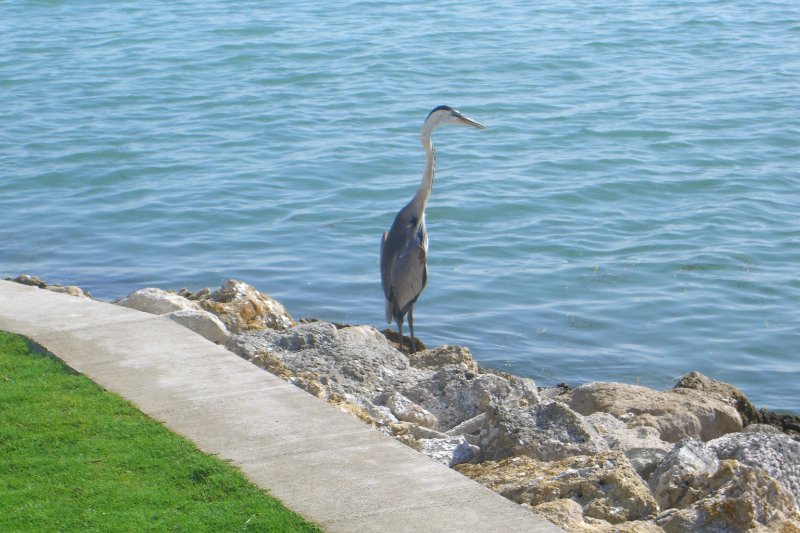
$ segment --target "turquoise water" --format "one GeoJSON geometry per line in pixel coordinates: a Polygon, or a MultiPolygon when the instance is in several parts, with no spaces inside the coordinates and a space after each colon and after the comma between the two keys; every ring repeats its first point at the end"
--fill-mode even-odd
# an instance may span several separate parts
{"type": "Polygon", "coordinates": [[[436,104],[449,103],[487,125],[486,131],[452,128],[436,131],[438,174],[427,216],[430,245],[429,284],[415,308],[416,333],[426,344],[467,344],[482,363],[533,377],[540,384],[608,379],[665,388],[691,369],[737,385],[759,406],[800,412],[800,5],[795,1],[485,2],[480,3],[290,2],[66,2],[52,1],[0,3],[0,276],[34,273],[51,283],[77,284],[108,300],[145,286],[200,289],[234,276],[283,301],[293,315],[384,327],[378,263],[379,237],[417,187],[425,158],[417,134],[426,115],[436,104]]]}

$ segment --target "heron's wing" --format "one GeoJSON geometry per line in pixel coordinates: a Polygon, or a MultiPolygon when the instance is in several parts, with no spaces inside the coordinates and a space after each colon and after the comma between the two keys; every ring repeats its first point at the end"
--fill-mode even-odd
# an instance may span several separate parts
{"type": "Polygon", "coordinates": [[[403,208],[396,217],[388,233],[384,233],[381,246],[381,274],[383,291],[387,301],[386,308],[387,322],[391,322],[393,318],[401,320],[425,286],[427,275],[426,269],[427,239],[424,223],[424,214],[421,220],[411,204],[403,208]]]}
{"type": "Polygon", "coordinates": [[[393,258],[390,252],[387,242],[390,233],[386,231],[383,234],[381,242],[380,257],[381,279],[383,291],[386,298],[389,299],[391,292],[390,286],[391,276],[391,271],[393,262],[393,258]]]}
{"type": "Polygon", "coordinates": [[[402,315],[405,315],[421,293],[427,282],[426,251],[425,247],[414,239],[394,261],[391,273],[391,297],[402,315]]]}
{"type": "Polygon", "coordinates": [[[380,257],[381,277],[382,287],[385,297],[385,317],[387,323],[391,323],[393,319],[393,312],[394,306],[391,297],[390,279],[392,262],[387,255],[386,243],[389,233],[390,232],[385,231],[382,236],[380,252],[380,257]]]}

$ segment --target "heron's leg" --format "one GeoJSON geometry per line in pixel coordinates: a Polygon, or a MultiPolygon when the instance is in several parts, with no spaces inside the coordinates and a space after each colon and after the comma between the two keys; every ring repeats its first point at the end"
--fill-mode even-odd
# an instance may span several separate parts
{"type": "Polygon", "coordinates": [[[410,331],[411,339],[411,353],[416,352],[415,343],[414,331],[413,326],[413,304],[409,309],[408,315],[408,319],[410,331]]]}

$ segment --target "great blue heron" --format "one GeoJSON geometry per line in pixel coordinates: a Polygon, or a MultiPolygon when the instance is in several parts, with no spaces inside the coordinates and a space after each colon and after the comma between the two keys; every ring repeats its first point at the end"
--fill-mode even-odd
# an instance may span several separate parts
{"type": "Polygon", "coordinates": [[[414,197],[398,213],[389,231],[383,233],[380,264],[382,286],[386,300],[385,307],[386,321],[391,324],[393,320],[397,322],[401,347],[403,343],[403,320],[407,314],[411,335],[411,352],[416,351],[413,326],[413,306],[427,283],[427,269],[426,265],[428,241],[425,225],[425,209],[431,193],[435,171],[435,153],[430,134],[438,127],[446,125],[467,125],[483,130],[484,126],[453,108],[443,105],[435,108],[428,115],[421,129],[421,142],[426,153],[425,169],[418,189],[414,197]]]}

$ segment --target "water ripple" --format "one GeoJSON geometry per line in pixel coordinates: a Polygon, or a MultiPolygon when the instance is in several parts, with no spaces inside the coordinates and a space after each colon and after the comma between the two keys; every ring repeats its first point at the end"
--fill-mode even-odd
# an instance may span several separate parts
{"type": "Polygon", "coordinates": [[[415,311],[418,332],[427,343],[468,343],[481,361],[548,382],[614,379],[666,388],[685,372],[696,369],[740,386],[757,404],[800,412],[799,320],[800,206],[800,112],[795,102],[800,65],[799,6],[787,1],[569,4],[494,2],[471,6],[456,2],[428,4],[207,2],[203,3],[150,1],[133,3],[6,2],[0,5],[0,25],[7,54],[0,58],[0,255],[2,276],[33,272],[50,281],[83,285],[100,297],[113,298],[145,285],[200,288],[237,276],[280,298],[295,315],[384,326],[376,260],[380,234],[416,189],[424,160],[417,130],[428,109],[441,102],[456,105],[488,125],[485,131],[449,129],[436,133],[438,174],[427,217],[431,242],[430,282],[415,311]]]}

